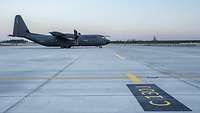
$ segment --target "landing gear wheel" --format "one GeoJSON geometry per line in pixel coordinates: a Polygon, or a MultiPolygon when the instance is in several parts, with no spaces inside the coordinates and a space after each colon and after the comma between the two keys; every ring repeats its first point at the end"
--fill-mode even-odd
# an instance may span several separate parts
{"type": "Polygon", "coordinates": [[[60,48],[71,48],[71,46],[60,46],[60,48]]]}
{"type": "Polygon", "coordinates": [[[99,46],[99,48],[102,48],[102,46],[99,46]]]}

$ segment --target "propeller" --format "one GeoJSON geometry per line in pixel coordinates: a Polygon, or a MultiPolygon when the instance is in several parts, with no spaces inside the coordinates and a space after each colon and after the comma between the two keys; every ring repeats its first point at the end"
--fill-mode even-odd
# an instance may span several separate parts
{"type": "Polygon", "coordinates": [[[74,30],[74,35],[75,39],[74,37],[76,45],[78,45],[78,39],[81,35],[81,33],[77,33],[79,32],[75,29],[74,30]]]}

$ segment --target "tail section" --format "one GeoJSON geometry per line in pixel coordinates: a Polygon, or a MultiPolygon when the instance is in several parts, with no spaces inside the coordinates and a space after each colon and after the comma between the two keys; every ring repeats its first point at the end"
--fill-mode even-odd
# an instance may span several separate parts
{"type": "Polygon", "coordinates": [[[14,27],[13,31],[13,35],[11,36],[20,37],[25,37],[29,32],[30,34],[30,32],[27,27],[25,23],[20,15],[16,15],[15,18],[14,27]]]}

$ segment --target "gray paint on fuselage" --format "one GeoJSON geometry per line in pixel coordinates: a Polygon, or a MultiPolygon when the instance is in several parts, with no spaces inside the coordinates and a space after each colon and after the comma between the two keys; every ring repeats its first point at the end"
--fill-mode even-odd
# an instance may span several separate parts
{"type": "Polygon", "coordinates": [[[97,46],[106,45],[106,39],[102,38],[102,36],[98,35],[81,35],[79,39],[79,45],[82,46],[97,46]]]}
{"type": "MultiPolygon", "coordinates": [[[[105,38],[101,38],[104,36],[98,35],[81,35],[78,40],[79,44],[80,45],[75,45],[74,43],[73,45],[69,44],[72,46],[100,46],[105,45],[109,43],[109,40],[105,38]]],[[[40,44],[46,46],[60,46],[60,43],[58,42],[58,38],[57,40],[54,36],[50,35],[45,35],[39,34],[29,33],[23,38],[26,38],[32,41],[40,44]]],[[[65,44],[68,45],[68,43],[65,44]]]]}
{"type": "Polygon", "coordinates": [[[45,46],[59,46],[59,44],[57,42],[56,38],[54,36],[48,35],[44,35],[31,33],[29,34],[28,34],[24,37],[32,41],[45,46]]]}

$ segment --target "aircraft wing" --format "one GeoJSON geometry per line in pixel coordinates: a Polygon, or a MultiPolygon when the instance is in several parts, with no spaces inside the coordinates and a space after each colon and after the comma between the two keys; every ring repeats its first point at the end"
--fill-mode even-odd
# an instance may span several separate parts
{"type": "Polygon", "coordinates": [[[73,40],[75,40],[74,34],[66,34],[59,32],[53,31],[55,32],[49,32],[51,35],[59,39],[73,40]]]}

